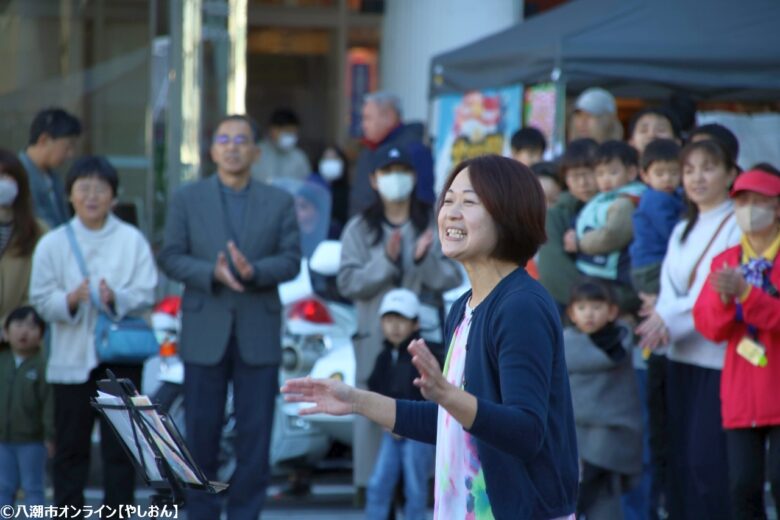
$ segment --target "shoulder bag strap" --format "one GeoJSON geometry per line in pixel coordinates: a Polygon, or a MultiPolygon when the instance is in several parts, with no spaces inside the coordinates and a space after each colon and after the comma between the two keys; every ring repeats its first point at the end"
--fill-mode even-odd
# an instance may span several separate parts
{"type": "Polygon", "coordinates": [[[690,290],[695,280],[697,271],[700,265],[722,230],[728,220],[733,214],[731,211],[722,220],[705,248],[694,265],[689,276],[688,283],[688,290],[690,290]]]}
{"type": "MultiPolygon", "coordinates": [[[[79,246],[74,231],[69,221],[65,225],[66,231],[70,245],[80,270],[84,278],[88,278],[89,275],[84,257],[79,246]]],[[[98,300],[90,289],[90,298],[97,309],[101,309],[101,306],[98,300]]]]}
{"type": "Polygon", "coordinates": [[[78,264],[80,270],[84,278],[88,278],[89,274],[86,265],[86,263],[79,246],[74,232],[70,223],[68,222],[65,227],[70,245],[73,253],[78,264]]]}

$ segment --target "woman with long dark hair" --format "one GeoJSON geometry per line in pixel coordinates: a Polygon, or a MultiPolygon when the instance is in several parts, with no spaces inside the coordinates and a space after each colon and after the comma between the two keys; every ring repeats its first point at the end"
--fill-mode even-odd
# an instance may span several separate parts
{"type": "Polygon", "coordinates": [[[667,357],[666,379],[667,433],[667,508],[671,518],[683,520],[730,518],[726,440],[722,427],[720,404],[720,383],[726,344],[712,341],[696,330],[693,315],[693,307],[709,275],[712,259],[721,252],[739,243],[741,233],[734,215],[734,203],[729,197],[729,189],[737,173],[732,158],[717,141],[707,140],[688,144],[681,152],[682,182],[689,209],[688,216],[673,229],[661,270],[660,291],[654,310],[636,330],[641,337],[640,346],[653,350],[660,349],[667,357]]]}
{"type": "Polygon", "coordinates": [[[22,164],[14,153],[0,148],[0,323],[4,323],[7,313],[27,302],[32,265],[32,257],[35,246],[46,229],[45,224],[35,219],[33,205],[27,176],[22,164]]]}
{"type": "MultiPolygon", "coordinates": [[[[375,192],[375,200],[363,213],[352,218],[346,226],[342,236],[343,248],[337,282],[341,294],[354,301],[358,315],[358,330],[354,340],[356,367],[356,383],[359,388],[365,388],[376,359],[382,349],[382,339],[378,311],[383,296],[391,289],[402,287],[412,290],[431,312],[420,316],[421,335],[435,341],[441,341],[442,292],[460,285],[461,275],[457,265],[452,261],[444,257],[434,233],[431,207],[414,197],[416,177],[411,160],[403,148],[389,147],[378,152],[379,161],[369,181],[375,192]]],[[[353,454],[355,484],[359,487],[367,487],[381,439],[381,428],[362,418],[355,418],[353,454]]]]}

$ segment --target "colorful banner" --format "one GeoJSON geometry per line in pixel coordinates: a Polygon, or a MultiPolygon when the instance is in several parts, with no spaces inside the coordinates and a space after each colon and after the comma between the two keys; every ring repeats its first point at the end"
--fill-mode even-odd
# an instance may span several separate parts
{"type": "Polygon", "coordinates": [[[453,167],[463,160],[485,154],[494,154],[509,155],[511,135],[521,127],[522,85],[503,88],[469,92],[462,95],[447,95],[436,98],[436,112],[435,133],[436,187],[438,192],[447,176],[453,167]]]}
{"type": "Polygon", "coordinates": [[[548,143],[547,152],[545,158],[549,160],[554,155],[553,144],[555,141],[554,136],[556,121],[556,85],[553,83],[544,83],[525,88],[523,111],[523,127],[530,126],[535,127],[543,133],[548,143]]]}

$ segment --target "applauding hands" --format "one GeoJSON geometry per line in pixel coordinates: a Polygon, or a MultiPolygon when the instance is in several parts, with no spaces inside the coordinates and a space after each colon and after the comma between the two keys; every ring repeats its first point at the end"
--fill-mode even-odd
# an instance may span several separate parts
{"type": "Polygon", "coordinates": [[[242,292],[246,289],[241,282],[250,281],[254,276],[254,267],[246,258],[233,241],[228,241],[227,248],[232,263],[239,275],[240,280],[236,278],[231,270],[230,265],[224,252],[219,252],[214,269],[214,279],[233,290],[238,292],[242,292]]]}
{"type": "Polygon", "coordinates": [[[720,294],[722,302],[726,304],[743,295],[747,292],[748,284],[740,268],[729,267],[725,262],[721,269],[712,271],[709,277],[708,281],[713,289],[720,294]]]}

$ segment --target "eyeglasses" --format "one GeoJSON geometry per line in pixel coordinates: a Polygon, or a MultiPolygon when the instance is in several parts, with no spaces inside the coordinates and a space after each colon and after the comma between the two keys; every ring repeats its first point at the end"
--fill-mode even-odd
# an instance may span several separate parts
{"type": "Polygon", "coordinates": [[[92,194],[100,196],[104,196],[112,193],[111,187],[103,183],[89,184],[82,183],[78,183],[73,186],[72,190],[79,195],[86,196],[92,194]]]}
{"type": "Polygon", "coordinates": [[[250,138],[246,135],[242,134],[236,135],[232,137],[226,134],[219,134],[214,137],[214,143],[220,145],[227,145],[232,143],[238,146],[246,145],[251,142],[250,138]]]}

